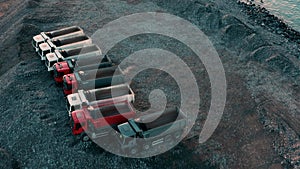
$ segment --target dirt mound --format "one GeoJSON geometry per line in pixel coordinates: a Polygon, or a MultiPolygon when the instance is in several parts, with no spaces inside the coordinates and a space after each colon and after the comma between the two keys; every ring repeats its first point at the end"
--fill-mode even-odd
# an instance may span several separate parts
{"type": "MultiPolygon", "coordinates": [[[[44,167],[55,168],[163,168],[215,168],[257,168],[287,168],[291,166],[297,167],[299,163],[297,159],[299,132],[299,78],[299,53],[297,40],[292,38],[296,33],[280,24],[276,18],[268,17],[267,21],[262,22],[265,18],[260,16],[267,16],[262,12],[248,16],[247,11],[257,11],[257,7],[240,4],[230,0],[220,0],[208,2],[203,0],[150,1],[88,0],[48,1],[42,0],[20,1],[13,0],[0,2],[0,6],[4,9],[0,15],[1,19],[0,26],[0,49],[1,53],[0,66],[0,108],[1,116],[0,125],[5,129],[0,131],[0,142],[3,149],[0,153],[0,168],[40,168],[44,167]],[[228,84],[227,103],[223,118],[218,128],[211,139],[206,143],[199,145],[196,137],[186,140],[181,144],[170,151],[157,157],[142,159],[128,159],[116,156],[106,152],[93,143],[81,143],[73,138],[68,122],[68,114],[65,108],[65,103],[61,88],[55,86],[54,81],[36,55],[30,44],[32,36],[42,31],[46,31],[72,25],[79,25],[90,35],[108,22],[119,17],[133,13],[147,11],[156,11],[173,13],[190,21],[200,28],[208,36],[215,46],[224,65],[228,84]],[[273,32],[279,23],[281,32],[273,32]]],[[[181,57],[191,69],[197,79],[201,98],[201,106],[196,124],[193,131],[197,136],[206,117],[210,102],[210,84],[208,76],[203,65],[196,55],[185,45],[173,39],[157,35],[139,35],[127,39],[121,42],[110,51],[113,61],[117,63],[135,51],[147,48],[160,48],[171,51],[181,57]]],[[[138,75],[132,82],[132,87],[136,95],[135,107],[140,110],[145,110],[149,107],[148,96],[153,89],[161,88],[167,95],[169,105],[180,105],[180,98],[178,86],[167,74],[153,70],[149,70],[138,75]]]]}

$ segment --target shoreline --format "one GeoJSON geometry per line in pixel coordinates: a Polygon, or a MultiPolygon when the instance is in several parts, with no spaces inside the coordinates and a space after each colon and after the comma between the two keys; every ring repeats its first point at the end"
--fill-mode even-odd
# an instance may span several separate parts
{"type": "Polygon", "coordinates": [[[268,0],[240,0],[238,1],[243,2],[250,5],[253,4],[262,8],[264,7],[265,8],[272,14],[280,18],[281,19],[288,25],[295,30],[299,32],[300,30],[300,24],[297,20],[297,16],[300,14],[297,10],[299,6],[297,5],[295,1],[291,0],[287,0],[287,2],[281,2],[277,0],[272,1],[268,0]],[[292,12],[292,13],[289,11],[290,9],[292,12]]]}
{"type": "Polygon", "coordinates": [[[285,37],[286,38],[299,44],[300,44],[300,31],[298,31],[294,29],[283,20],[279,18],[279,17],[275,15],[270,13],[270,11],[265,8],[260,6],[253,3],[248,3],[240,1],[236,2],[243,8],[247,11],[244,11],[247,13],[250,19],[251,19],[257,24],[272,32],[285,37]]]}

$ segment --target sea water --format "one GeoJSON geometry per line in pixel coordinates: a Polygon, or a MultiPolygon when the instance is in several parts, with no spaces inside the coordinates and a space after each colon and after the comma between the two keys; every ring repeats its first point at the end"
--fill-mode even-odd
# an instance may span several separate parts
{"type": "Polygon", "coordinates": [[[300,0],[254,0],[256,4],[266,8],[267,9],[273,14],[282,19],[289,25],[294,29],[300,32],[300,0]]]}

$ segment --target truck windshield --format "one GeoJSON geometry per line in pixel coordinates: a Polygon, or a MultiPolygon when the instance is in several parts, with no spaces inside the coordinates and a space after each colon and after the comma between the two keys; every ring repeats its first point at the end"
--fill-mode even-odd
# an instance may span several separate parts
{"type": "Polygon", "coordinates": [[[76,123],[74,127],[75,130],[77,130],[81,128],[81,124],[80,123],[76,123]]]}
{"type": "Polygon", "coordinates": [[[58,72],[56,68],[56,66],[54,66],[53,69],[54,77],[58,77],[58,72]]]}
{"type": "Polygon", "coordinates": [[[50,68],[51,66],[50,67],[51,63],[48,59],[47,56],[46,58],[45,65],[50,68]]]}
{"type": "Polygon", "coordinates": [[[37,42],[34,40],[32,40],[32,44],[35,48],[38,47],[38,42],[37,42]]]}
{"type": "Polygon", "coordinates": [[[42,51],[40,47],[38,50],[39,55],[43,56],[42,55],[42,51]]]}
{"type": "Polygon", "coordinates": [[[75,107],[73,106],[69,106],[69,111],[71,112],[75,111],[75,107]]]}
{"type": "Polygon", "coordinates": [[[49,69],[50,67],[54,67],[53,66],[55,62],[56,61],[50,61],[46,60],[48,61],[48,65],[49,69]]]}
{"type": "Polygon", "coordinates": [[[48,50],[44,50],[43,52],[42,50],[42,55],[45,56],[47,56],[45,55],[51,52],[52,51],[48,50]]]}
{"type": "Polygon", "coordinates": [[[72,90],[72,85],[70,85],[66,83],[64,83],[64,89],[67,90],[72,90]]]}
{"type": "Polygon", "coordinates": [[[54,77],[63,77],[64,75],[64,73],[63,72],[59,72],[56,68],[56,66],[53,66],[53,69],[54,77]]]}
{"type": "Polygon", "coordinates": [[[77,130],[81,128],[81,124],[80,123],[76,123],[72,120],[74,119],[70,120],[71,124],[70,123],[71,127],[73,127],[74,130],[77,130]]]}
{"type": "Polygon", "coordinates": [[[73,111],[70,104],[68,100],[66,102],[67,110],[71,113],[73,111]]]}

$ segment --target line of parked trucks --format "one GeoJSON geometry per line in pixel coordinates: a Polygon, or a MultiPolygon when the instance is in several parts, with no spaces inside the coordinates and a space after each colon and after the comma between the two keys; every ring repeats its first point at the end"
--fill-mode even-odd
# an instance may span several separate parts
{"type": "Polygon", "coordinates": [[[104,137],[108,135],[115,135],[118,143],[122,149],[133,154],[137,153],[137,147],[141,146],[146,150],[165,143],[175,142],[180,139],[186,125],[186,115],[177,108],[168,109],[161,112],[155,112],[145,115],[138,115],[132,105],[135,100],[135,95],[128,82],[126,81],[125,74],[118,65],[114,64],[110,56],[102,54],[101,49],[96,45],[92,43],[92,39],[84,33],[84,32],[78,25],[47,32],[43,32],[33,37],[32,44],[35,50],[45,64],[47,70],[52,73],[56,84],[61,85],[66,96],[67,110],[70,117],[72,132],[75,136],[79,137],[84,141],[104,137]],[[139,138],[147,140],[147,144],[139,145],[139,138]],[[159,134],[167,129],[169,130],[161,135],[159,134]],[[158,117],[153,121],[154,115],[158,117]]]}

